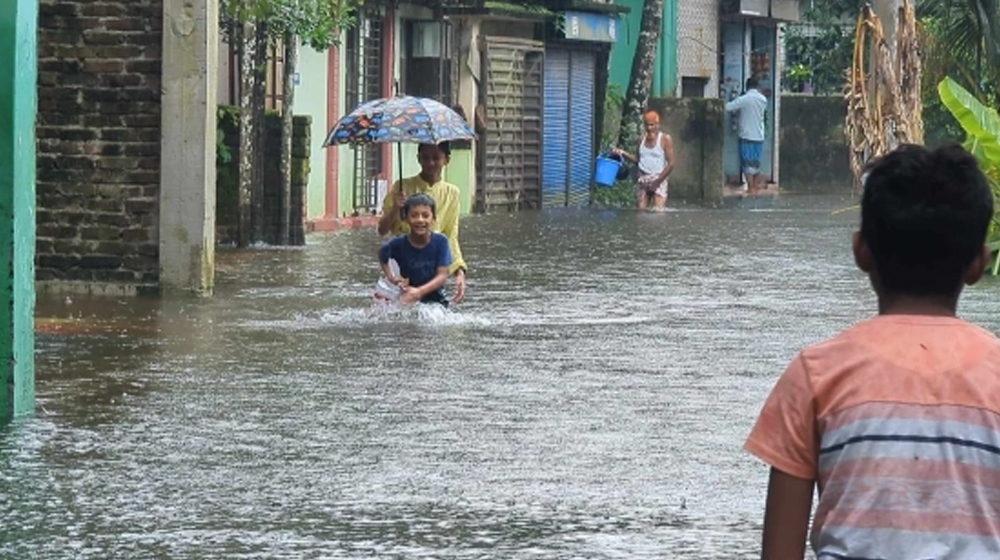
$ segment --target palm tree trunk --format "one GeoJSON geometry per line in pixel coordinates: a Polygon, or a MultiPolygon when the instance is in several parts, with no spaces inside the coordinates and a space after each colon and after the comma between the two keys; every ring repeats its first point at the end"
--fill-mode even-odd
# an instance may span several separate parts
{"type": "Polygon", "coordinates": [[[247,247],[250,242],[252,224],[251,217],[251,209],[253,182],[253,160],[255,128],[253,110],[254,61],[256,57],[257,41],[253,23],[243,25],[239,30],[240,40],[240,120],[239,178],[238,213],[239,217],[237,243],[238,247],[247,247]]]}
{"type": "Polygon", "coordinates": [[[253,83],[252,90],[252,118],[256,124],[254,128],[252,140],[253,144],[252,163],[253,172],[251,210],[251,220],[252,224],[251,243],[258,243],[264,240],[264,173],[266,130],[267,58],[268,24],[263,21],[257,21],[255,27],[256,39],[255,43],[257,47],[254,53],[252,68],[253,83]]]}
{"type": "Polygon", "coordinates": [[[291,168],[292,154],[293,117],[294,85],[293,81],[297,65],[298,51],[297,47],[298,37],[293,34],[287,34],[284,39],[283,91],[282,106],[282,143],[280,168],[281,172],[280,209],[279,241],[280,245],[288,245],[290,237],[290,229],[293,218],[293,214],[291,206],[291,183],[292,173],[291,168]]]}
{"type": "Polygon", "coordinates": [[[657,45],[661,36],[664,5],[664,0],[644,0],[641,24],[635,51],[628,89],[623,103],[618,145],[625,148],[631,147],[641,135],[641,118],[647,104],[655,66],[657,45]]]}

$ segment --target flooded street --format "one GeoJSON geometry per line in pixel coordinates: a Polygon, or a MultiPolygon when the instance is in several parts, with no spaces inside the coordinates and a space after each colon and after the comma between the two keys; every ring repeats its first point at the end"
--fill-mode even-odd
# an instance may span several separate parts
{"type": "MultiPolygon", "coordinates": [[[[766,395],[795,352],[874,312],[875,301],[848,251],[857,212],[830,215],[849,199],[787,197],[762,210],[682,208],[663,213],[579,209],[470,217],[462,221],[462,249],[470,265],[469,300],[449,314],[422,313],[391,317],[371,313],[370,298],[378,272],[375,235],[370,229],[311,235],[305,248],[220,252],[214,298],[91,299],[61,296],[38,300],[37,414],[0,428],[0,559],[95,558],[431,558],[480,559],[660,558],[709,559],[757,558],[767,467],[740,449],[766,395]]],[[[966,293],[963,316],[1000,332],[1000,282],[989,279],[966,293]]]]}

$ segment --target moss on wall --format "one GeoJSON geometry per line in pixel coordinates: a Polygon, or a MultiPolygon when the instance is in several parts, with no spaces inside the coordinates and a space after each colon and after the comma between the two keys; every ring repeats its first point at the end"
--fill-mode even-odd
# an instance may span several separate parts
{"type": "Polygon", "coordinates": [[[813,193],[845,192],[851,189],[853,182],[849,161],[849,151],[844,130],[844,122],[847,110],[844,98],[840,96],[814,96],[784,95],[781,99],[780,148],[779,160],[780,170],[780,188],[784,191],[797,191],[813,193]]]}
{"type": "MultiPolygon", "coordinates": [[[[725,122],[724,106],[721,100],[712,98],[651,98],[648,106],[660,113],[662,130],[672,136],[676,163],[669,181],[671,198],[693,201],[716,202],[721,200],[723,184],[723,138],[725,122]]],[[[636,146],[630,146],[629,151],[635,150],[636,146]]]]}

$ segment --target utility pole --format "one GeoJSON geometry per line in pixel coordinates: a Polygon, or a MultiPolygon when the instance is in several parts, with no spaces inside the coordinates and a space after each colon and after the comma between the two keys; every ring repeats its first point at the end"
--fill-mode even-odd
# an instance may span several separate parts
{"type": "Polygon", "coordinates": [[[163,5],[163,37],[161,175],[159,222],[160,282],[164,288],[191,292],[205,296],[211,295],[214,283],[216,185],[217,77],[219,33],[218,0],[164,0],[163,5]]]}

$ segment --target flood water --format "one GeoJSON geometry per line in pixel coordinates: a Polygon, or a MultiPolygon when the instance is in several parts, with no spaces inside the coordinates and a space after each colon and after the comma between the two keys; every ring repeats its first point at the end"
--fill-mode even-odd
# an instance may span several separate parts
{"type": "MultiPolygon", "coordinates": [[[[872,313],[875,301],[850,257],[849,239],[857,213],[830,214],[849,200],[788,196],[761,210],[683,208],[659,214],[620,210],[566,210],[469,217],[462,222],[462,247],[471,266],[470,299],[447,314],[420,313],[388,317],[371,313],[370,297],[378,272],[371,229],[311,235],[305,248],[219,252],[216,297],[200,300],[187,298],[91,299],[74,296],[39,299],[37,349],[38,413],[0,428],[0,558],[239,558],[419,558],[494,559],[651,558],[718,559],[757,557],[767,468],[740,449],[764,398],[795,352],[872,313]]],[[[963,315],[998,332],[1000,283],[987,281],[971,290],[962,304],[963,315]]]]}

